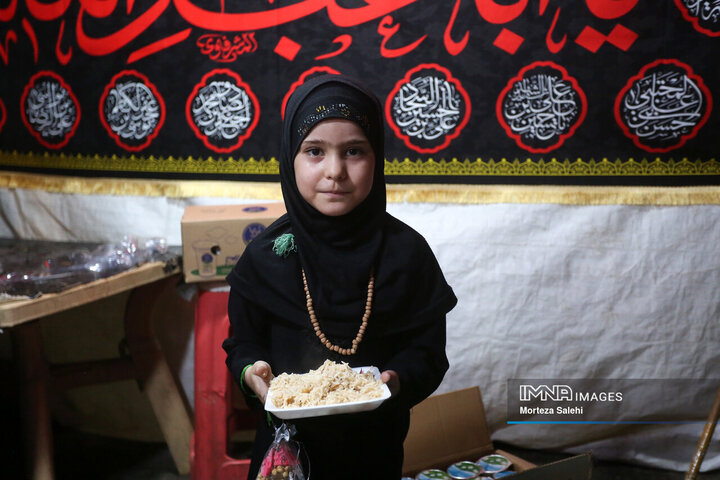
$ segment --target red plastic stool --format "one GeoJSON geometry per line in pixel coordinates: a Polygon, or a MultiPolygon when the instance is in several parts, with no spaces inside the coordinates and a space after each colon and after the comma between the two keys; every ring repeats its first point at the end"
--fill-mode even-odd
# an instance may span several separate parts
{"type": "Polygon", "coordinates": [[[191,444],[191,479],[196,480],[244,480],[248,475],[250,460],[233,458],[228,455],[231,430],[238,423],[232,400],[233,381],[225,363],[226,355],[220,344],[228,337],[230,328],[227,307],[229,292],[204,290],[200,288],[195,309],[195,342],[194,365],[195,419],[194,433],[191,444]]]}

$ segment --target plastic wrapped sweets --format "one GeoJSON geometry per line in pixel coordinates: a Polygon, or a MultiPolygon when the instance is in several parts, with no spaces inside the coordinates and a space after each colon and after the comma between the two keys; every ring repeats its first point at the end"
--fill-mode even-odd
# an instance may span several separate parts
{"type": "Polygon", "coordinates": [[[170,261],[178,256],[169,253],[165,240],[161,238],[147,239],[126,236],[118,243],[81,243],[21,240],[0,240],[0,297],[11,298],[33,298],[45,293],[56,293],[76,285],[111,276],[149,261],[170,261]]]}

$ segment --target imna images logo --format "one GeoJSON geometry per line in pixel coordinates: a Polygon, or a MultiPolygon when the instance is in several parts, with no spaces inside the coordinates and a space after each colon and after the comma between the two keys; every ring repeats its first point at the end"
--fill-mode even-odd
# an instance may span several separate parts
{"type": "Polygon", "coordinates": [[[573,391],[571,387],[567,385],[536,385],[521,384],[519,387],[520,401],[530,401],[534,399],[538,399],[543,402],[548,401],[573,401],[573,391]]]}
{"type": "Polygon", "coordinates": [[[536,401],[545,402],[561,402],[565,401],[570,402],[621,402],[623,399],[623,393],[619,391],[600,391],[600,392],[580,390],[576,391],[570,386],[566,384],[519,384],[519,401],[524,402],[536,401]]]}

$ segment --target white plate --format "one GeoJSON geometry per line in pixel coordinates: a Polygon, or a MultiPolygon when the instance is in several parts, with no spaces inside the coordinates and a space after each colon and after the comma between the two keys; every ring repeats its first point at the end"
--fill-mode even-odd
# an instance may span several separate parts
{"type": "MultiPolygon", "coordinates": [[[[387,386],[383,383],[381,388],[383,393],[381,397],[365,401],[346,402],[337,404],[294,408],[276,408],[272,402],[271,395],[272,394],[268,393],[265,404],[265,410],[282,419],[292,419],[314,417],[338,414],[353,413],[374,410],[390,397],[390,392],[387,386]]],[[[375,367],[369,366],[352,368],[357,372],[365,372],[370,371],[376,379],[380,379],[380,371],[375,367]]]]}

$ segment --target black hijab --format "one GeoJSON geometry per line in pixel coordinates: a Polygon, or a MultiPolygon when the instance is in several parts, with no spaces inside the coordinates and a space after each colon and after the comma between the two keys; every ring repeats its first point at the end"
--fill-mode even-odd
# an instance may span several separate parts
{"type": "MultiPolygon", "coordinates": [[[[339,75],[324,75],[307,81],[291,95],[285,111],[281,143],[280,180],[287,213],[252,241],[227,280],[245,298],[260,305],[281,318],[310,328],[302,282],[301,267],[306,273],[315,311],[325,333],[343,339],[354,338],[365,308],[368,281],[373,268],[376,276],[372,311],[367,334],[402,330],[422,323],[449,311],[456,302],[452,289],[448,286],[430,249],[419,234],[386,213],[386,192],[384,174],[384,133],[382,107],[376,96],[355,80],[339,75]],[[375,162],[372,188],[365,200],[348,214],[331,217],[320,213],[300,195],[295,179],[294,157],[304,138],[316,124],[328,118],[341,118],[353,121],[361,127],[374,150],[375,162]],[[286,233],[293,234],[296,251],[287,250],[283,256],[272,249],[277,238],[286,233]],[[384,326],[373,325],[373,319],[383,320],[384,326]]],[[[340,347],[349,347],[341,341],[340,347]]]]}

